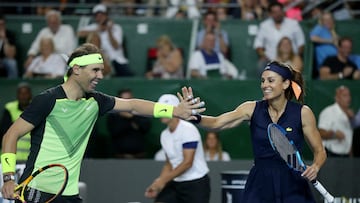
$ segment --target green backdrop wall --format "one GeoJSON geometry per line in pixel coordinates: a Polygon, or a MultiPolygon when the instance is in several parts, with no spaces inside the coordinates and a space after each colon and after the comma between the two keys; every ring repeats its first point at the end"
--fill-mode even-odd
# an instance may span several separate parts
{"type": "MultiPolygon", "coordinates": [[[[256,80],[239,81],[239,80],[171,80],[146,80],[137,78],[125,79],[117,78],[115,79],[105,79],[99,83],[97,89],[111,95],[115,95],[120,88],[128,87],[133,90],[135,97],[156,101],[163,93],[171,93],[175,94],[184,86],[190,86],[194,89],[194,93],[206,102],[207,109],[206,114],[211,115],[217,115],[224,112],[232,110],[241,103],[247,100],[256,100],[261,99],[262,95],[260,88],[260,81],[256,80]]],[[[334,102],[334,91],[337,86],[341,85],[345,85],[349,87],[353,95],[352,102],[352,106],[356,111],[360,106],[360,81],[313,81],[309,80],[306,87],[307,94],[305,103],[312,108],[316,117],[324,107],[334,102]]],[[[248,123],[243,123],[238,127],[228,130],[223,131],[220,133],[223,144],[225,150],[230,152],[231,156],[236,159],[247,159],[252,158],[252,150],[250,142],[248,123]]],[[[97,124],[98,134],[91,139],[91,144],[89,150],[88,155],[92,157],[101,158],[111,157],[111,141],[105,123],[105,117],[101,117],[97,124]]],[[[147,146],[148,158],[152,157],[156,150],[160,148],[159,137],[161,130],[166,127],[157,119],[153,119],[151,131],[147,136],[147,146]]],[[[0,80],[0,107],[1,113],[5,103],[15,99],[16,86],[20,80],[0,80]]],[[[54,85],[61,84],[61,80],[29,80],[35,95],[41,91],[54,85]]],[[[304,154],[307,159],[311,157],[309,149],[305,148],[304,154]]],[[[199,130],[204,133],[202,129],[199,130]]]]}

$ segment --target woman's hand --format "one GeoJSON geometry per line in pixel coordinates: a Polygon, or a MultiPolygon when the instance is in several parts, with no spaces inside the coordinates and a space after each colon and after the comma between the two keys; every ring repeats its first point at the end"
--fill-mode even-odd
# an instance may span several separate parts
{"type": "Polygon", "coordinates": [[[205,111],[207,109],[202,107],[206,106],[205,105],[205,102],[201,101],[199,97],[195,98],[194,99],[192,88],[183,87],[182,90],[182,94],[178,93],[177,94],[178,97],[180,101],[180,104],[176,107],[174,109],[174,114],[173,112],[174,117],[178,117],[185,120],[195,120],[197,119],[195,115],[199,114],[205,111]]]}

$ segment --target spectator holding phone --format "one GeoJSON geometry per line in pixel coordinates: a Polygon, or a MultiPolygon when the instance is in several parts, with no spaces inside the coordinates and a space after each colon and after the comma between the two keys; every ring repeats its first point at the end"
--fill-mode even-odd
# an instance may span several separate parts
{"type": "Polygon", "coordinates": [[[197,42],[197,48],[199,49],[203,48],[202,44],[207,33],[211,33],[210,32],[215,34],[215,44],[214,51],[222,53],[225,56],[229,55],[228,54],[229,41],[228,34],[225,30],[221,29],[221,25],[218,19],[217,20],[217,15],[215,12],[210,11],[206,13],[205,13],[203,17],[203,28],[199,31],[197,35],[197,39],[196,44],[197,42]]]}
{"type": "Polygon", "coordinates": [[[115,76],[120,77],[127,77],[135,75],[130,69],[128,65],[128,59],[124,56],[123,39],[123,32],[122,28],[119,24],[115,24],[108,16],[108,11],[107,7],[103,4],[98,4],[91,10],[94,15],[95,19],[95,23],[91,24],[80,29],[78,33],[78,37],[86,37],[93,32],[95,32],[99,34],[101,41],[101,47],[98,47],[103,50],[105,55],[108,56],[109,60],[115,71],[115,76]]]}

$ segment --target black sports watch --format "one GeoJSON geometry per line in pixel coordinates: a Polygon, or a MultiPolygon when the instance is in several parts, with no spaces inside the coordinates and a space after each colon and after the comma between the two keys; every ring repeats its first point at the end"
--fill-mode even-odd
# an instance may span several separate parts
{"type": "Polygon", "coordinates": [[[3,175],[3,181],[4,183],[10,181],[15,181],[15,176],[12,174],[7,174],[3,175]]]}

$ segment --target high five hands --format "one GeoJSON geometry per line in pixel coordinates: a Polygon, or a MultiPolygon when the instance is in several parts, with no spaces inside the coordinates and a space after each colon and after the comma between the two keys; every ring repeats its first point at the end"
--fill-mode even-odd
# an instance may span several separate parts
{"type": "Polygon", "coordinates": [[[180,101],[180,104],[174,110],[174,116],[178,117],[185,120],[195,120],[197,119],[196,115],[200,114],[206,110],[204,101],[201,101],[199,97],[194,98],[193,92],[191,87],[183,87],[182,90],[182,94],[178,93],[177,94],[178,97],[180,101]]]}

